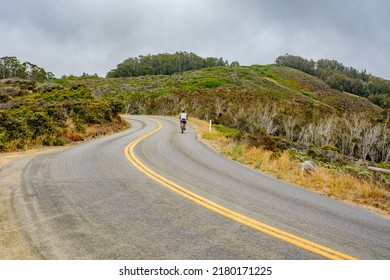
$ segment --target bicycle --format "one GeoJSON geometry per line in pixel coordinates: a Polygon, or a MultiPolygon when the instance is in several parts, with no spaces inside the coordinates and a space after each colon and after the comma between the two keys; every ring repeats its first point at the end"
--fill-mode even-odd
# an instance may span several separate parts
{"type": "Polygon", "coordinates": [[[179,117],[180,121],[181,134],[182,132],[183,134],[185,129],[186,131],[186,124],[188,117],[188,116],[185,111],[186,110],[182,110],[182,112],[179,117]]]}
{"type": "Polygon", "coordinates": [[[185,119],[181,119],[180,122],[181,133],[184,133],[184,130],[186,130],[186,126],[185,128],[186,124],[186,120],[185,119]]]}

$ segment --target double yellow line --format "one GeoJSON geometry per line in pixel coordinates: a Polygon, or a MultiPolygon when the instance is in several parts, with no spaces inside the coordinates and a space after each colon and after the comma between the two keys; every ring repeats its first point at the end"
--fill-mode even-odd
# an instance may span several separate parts
{"type": "Polygon", "coordinates": [[[280,239],[317,254],[329,259],[338,260],[357,260],[354,257],[332,249],[322,245],[289,233],[268,225],[238,213],[211,201],[177,184],[158,174],[141,162],[136,156],[134,152],[136,145],[162,128],[161,122],[153,119],[149,119],[157,123],[157,128],[131,142],[125,149],[124,153],[128,160],[140,171],[150,178],[173,191],[194,202],[210,210],[264,233],[280,239]]]}

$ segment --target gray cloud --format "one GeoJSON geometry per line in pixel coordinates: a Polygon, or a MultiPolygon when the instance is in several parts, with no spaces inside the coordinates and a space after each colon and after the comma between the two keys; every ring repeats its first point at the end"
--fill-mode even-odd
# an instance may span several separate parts
{"type": "Polygon", "coordinates": [[[52,72],[57,76],[73,74],[79,75],[85,72],[91,74],[96,73],[103,76],[126,58],[141,55],[165,52],[185,51],[194,52],[202,56],[214,56],[237,61],[244,65],[273,63],[277,56],[287,53],[298,55],[310,59],[328,58],[337,60],[360,70],[364,68],[375,75],[390,79],[390,69],[387,64],[390,57],[390,19],[386,14],[390,7],[386,0],[360,1],[337,1],[333,0],[323,1],[297,0],[293,1],[240,0],[167,0],[163,1],[151,0],[102,0],[98,1],[88,0],[34,0],[0,0],[0,56],[14,55],[22,61],[30,61],[52,72]]]}

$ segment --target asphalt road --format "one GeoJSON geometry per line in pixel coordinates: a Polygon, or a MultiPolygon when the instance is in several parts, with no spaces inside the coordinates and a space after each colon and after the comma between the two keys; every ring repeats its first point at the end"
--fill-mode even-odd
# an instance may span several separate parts
{"type": "Polygon", "coordinates": [[[180,133],[178,120],[160,117],[128,116],[132,128],[120,133],[78,145],[60,152],[35,157],[26,166],[22,174],[20,187],[14,190],[12,200],[14,213],[23,235],[39,259],[215,259],[326,259],[325,256],[231,219],[177,193],[144,174],[130,162],[124,151],[129,144],[157,127],[156,119],[162,124],[162,128],[138,143],[134,148],[134,156],[156,174],[213,203],[279,230],[285,235],[290,234],[359,259],[390,259],[390,219],[360,208],[351,206],[276,180],[218,155],[197,140],[194,131],[190,126],[184,134],[180,133]]]}

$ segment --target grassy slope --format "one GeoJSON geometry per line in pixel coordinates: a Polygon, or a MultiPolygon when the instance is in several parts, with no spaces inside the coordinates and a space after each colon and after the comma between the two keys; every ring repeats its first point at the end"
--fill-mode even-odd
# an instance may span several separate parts
{"type": "Polygon", "coordinates": [[[114,79],[87,79],[79,82],[88,84],[96,95],[114,96],[123,100],[130,100],[135,96],[150,103],[146,113],[164,113],[164,106],[168,106],[164,102],[170,99],[176,101],[175,96],[181,99],[206,99],[213,102],[217,98],[222,98],[229,102],[251,102],[255,100],[277,102],[277,107],[285,107],[286,112],[292,111],[298,115],[303,112],[308,116],[325,116],[329,114],[352,111],[356,112],[365,111],[376,115],[380,114],[383,110],[366,99],[346,93],[333,90],[321,80],[317,78],[293,69],[268,65],[269,66],[254,66],[245,67],[217,67],[182,73],[170,76],[148,76],[132,78],[114,79]]]}
{"type": "Polygon", "coordinates": [[[291,68],[283,67],[273,67],[271,71],[278,80],[299,92],[312,98],[328,105],[341,111],[350,111],[357,112],[366,111],[371,112],[375,115],[379,116],[383,110],[365,98],[345,92],[343,92],[331,89],[325,82],[315,77],[291,68]]]}

